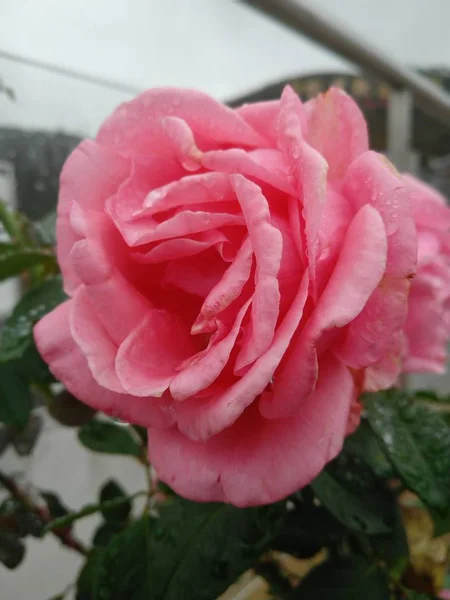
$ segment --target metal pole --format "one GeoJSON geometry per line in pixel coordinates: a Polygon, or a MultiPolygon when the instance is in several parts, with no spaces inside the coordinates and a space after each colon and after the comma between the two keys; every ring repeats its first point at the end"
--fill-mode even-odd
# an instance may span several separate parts
{"type": "Polygon", "coordinates": [[[413,101],[411,92],[407,90],[393,90],[389,98],[387,114],[387,154],[399,171],[410,171],[414,168],[411,141],[413,127],[413,101]]]}
{"type": "Polygon", "coordinates": [[[372,46],[362,39],[353,34],[349,34],[345,28],[336,24],[334,20],[327,18],[311,7],[312,2],[307,2],[303,0],[240,0],[240,2],[251,6],[265,13],[299,33],[306,36],[344,58],[358,65],[364,70],[380,78],[386,83],[397,89],[407,89],[412,93],[415,103],[429,114],[450,127],[450,96],[434,84],[396,61],[388,54],[372,46]]]}

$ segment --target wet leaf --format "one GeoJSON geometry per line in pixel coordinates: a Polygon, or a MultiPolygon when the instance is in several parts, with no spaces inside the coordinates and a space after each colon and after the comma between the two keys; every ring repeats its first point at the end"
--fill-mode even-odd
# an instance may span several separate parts
{"type": "Polygon", "coordinates": [[[106,549],[99,570],[95,600],[121,600],[126,597],[135,600],[210,600],[218,597],[242,573],[248,569],[269,546],[284,510],[283,505],[244,509],[238,509],[229,505],[193,503],[179,498],[161,509],[160,519],[155,520],[141,519],[115,537],[106,549]]]}
{"type": "Polygon", "coordinates": [[[18,430],[22,430],[28,422],[29,416],[34,405],[34,401],[27,381],[19,371],[16,362],[0,363],[0,421],[8,425],[12,425],[18,430]]]}
{"type": "Polygon", "coordinates": [[[34,324],[54,308],[68,298],[62,288],[61,278],[58,276],[45,281],[40,285],[33,288],[27,293],[23,297],[16,306],[12,314],[5,322],[0,335],[0,361],[8,361],[22,356],[32,343],[32,332],[34,324]]]}
{"type": "Polygon", "coordinates": [[[327,467],[310,485],[321,502],[334,517],[351,530],[369,534],[385,534],[390,532],[389,513],[392,503],[392,499],[372,472],[361,460],[343,451],[340,456],[331,463],[327,467]]]}
{"type": "Polygon", "coordinates": [[[367,420],[363,419],[360,425],[354,433],[346,438],[344,445],[344,449],[356,456],[360,458],[372,469],[374,473],[380,477],[388,478],[393,477],[395,473],[393,468],[386,456],[385,452],[378,439],[367,420]]]}
{"type": "Polygon", "coordinates": [[[403,394],[397,391],[367,395],[364,401],[370,423],[382,444],[389,459],[406,486],[412,491],[418,494],[427,506],[443,511],[447,511],[450,500],[450,428],[442,417],[432,409],[419,402],[412,402],[403,394]]]}

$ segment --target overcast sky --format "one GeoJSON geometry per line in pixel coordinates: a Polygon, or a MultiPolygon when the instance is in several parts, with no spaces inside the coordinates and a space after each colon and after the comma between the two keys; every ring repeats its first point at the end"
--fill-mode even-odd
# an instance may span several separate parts
{"type": "MultiPolygon", "coordinates": [[[[350,68],[343,61],[233,0],[35,0],[0,0],[0,49],[19,53],[116,80],[142,89],[158,85],[174,85],[195,87],[206,91],[221,99],[229,98],[285,76],[324,70],[350,68]]],[[[380,46],[402,61],[421,66],[450,64],[450,0],[310,0],[315,7],[322,8],[369,40],[380,46]]],[[[63,78],[0,59],[0,77],[15,90],[17,97],[15,105],[0,94],[0,123],[39,128],[59,129],[93,135],[102,119],[119,103],[128,98],[126,94],[63,78]]]]}

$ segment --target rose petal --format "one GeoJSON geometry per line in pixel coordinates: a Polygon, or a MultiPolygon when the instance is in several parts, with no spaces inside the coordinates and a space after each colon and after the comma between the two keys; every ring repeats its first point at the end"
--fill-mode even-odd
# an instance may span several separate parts
{"type": "Polygon", "coordinates": [[[90,240],[84,240],[76,243],[72,250],[71,257],[76,273],[86,286],[86,292],[98,318],[114,343],[119,344],[135,329],[142,320],[149,307],[149,303],[139,293],[110,262],[110,258],[98,244],[90,240]],[[111,307],[112,298],[114,300],[113,311],[111,307]]]}
{"type": "Polygon", "coordinates": [[[258,180],[290,194],[295,193],[289,182],[287,174],[287,165],[283,162],[283,157],[278,150],[268,149],[258,150],[247,152],[241,149],[231,149],[225,150],[211,151],[203,154],[201,161],[202,166],[215,172],[231,173],[238,173],[258,180]]]}
{"type": "Polygon", "coordinates": [[[321,363],[321,376],[316,390],[302,409],[291,419],[266,420],[260,415],[256,404],[252,405],[233,426],[204,442],[190,440],[174,427],[164,431],[149,430],[149,457],[160,478],[167,483],[179,494],[196,501],[226,501],[238,506],[258,505],[278,501],[309,483],[340,451],[346,431],[350,405],[355,398],[356,389],[352,377],[346,368],[330,356],[321,363]]]}
{"type": "Polygon", "coordinates": [[[227,202],[235,199],[228,175],[224,173],[213,173],[204,173],[186,176],[179,180],[154,190],[149,193],[145,199],[143,210],[138,212],[133,216],[138,217],[155,214],[161,211],[166,211],[173,208],[217,202],[227,202]]]}
{"type": "Polygon", "coordinates": [[[195,171],[199,169],[202,152],[197,148],[194,136],[192,131],[185,121],[176,117],[167,117],[162,119],[162,124],[169,138],[172,142],[178,159],[183,168],[189,171],[195,171]]]}
{"type": "Polygon", "coordinates": [[[350,203],[342,196],[334,191],[330,187],[327,191],[318,237],[319,238],[318,251],[318,256],[316,264],[317,290],[320,295],[329,278],[334,267],[349,225],[354,215],[350,203]]]}
{"type": "Polygon", "coordinates": [[[382,389],[386,389],[395,385],[398,380],[402,367],[402,360],[405,354],[406,346],[404,333],[400,331],[393,336],[388,350],[378,362],[365,369],[364,374],[364,391],[374,392],[382,389]]]}
{"type": "Polygon", "coordinates": [[[228,361],[238,335],[239,335],[242,322],[246,314],[251,301],[250,298],[239,311],[232,327],[228,334],[210,348],[204,352],[199,354],[195,361],[191,362],[187,367],[183,368],[179,374],[175,376],[170,385],[170,390],[172,397],[176,400],[184,400],[194,395],[211,385],[219,376],[228,361]]]}
{"type": "Polygon", "coordinates": [[[85,286],[79,287],[74,297],[70,314],[70,329],[72,337],[81,350],[86,359],[91,372],[97,383],[113,392],[125,393],[116,373],[114,364],[118,347],[113,342],[104,329],[92,305],[85,286]]]}
{"type": "Polygon", "coordinates": [[[265,352],[272,342],[279,313],[280,301],[280,294],[277,276],[280,268],[282,253],[282,233],[271,224],[270,210],[267,201],[263,195],[260,188],[239,174],[230,177],[245,218],[256,261],[255,290],[253,297],[250,327],[244,339],[242,348],[237,358],[235,370],[238,371],[248,365],[265,352]]]}
{"type": "Polygon", "coordinates": [[[66,161],[62,170],[60,180],[60,189],[58,207],[58,217],[56,229],[57,237],[57,245],[56,249],[59,264],[63,274],[64,288],[69,295],[73,293],[81,283],[73,269],[69,255],[74,243],[80,239],[79,235],[73,231],[70,221],[70,214],[75,203],[85,211],[102,211],[108,197],[116,191],[121,182],[128,174],[130,167],[128,161],[110,149],[103,148],[91,140],[85,140],[75,149],[66,161]]]}
{"type": "Polygon", "coordinates": [[[355,101],[339,88],[330,88],[327,92],[308,102],[305,106],[308,117],[308,123],[306,141],[324,157],[329,166],[328,175],[329,180],[338,180],[344,176],[350,164],[360,155],[369,149],[367,125],[364,117],[355,101]]]}
{"type": "Polygon", "coordinates": [[[307,272],[305,272],[296,297],[275,334],[274,340],[268,351],[255,361],[246,374],[224,392],[217,396],[201,399],[186,400],[176,406],[178,426],[183,433],[193,439],[205,440],[232,425],[241,414],[270,383],[275,371],[286,351],[303,315],[303,311],[308,293],[309,278],[307,272]]]}
{"type": "Polygon", "coordinates": [[[196,236],[199,239],[185,238],[177,238],[168,240],[158,243],[148,251],[144,252],[136,252],[132,255],[134,260],[140,263],[153,264],[194,256],[200,254],[213,246],[217,246],[228,242],[228,238],[222,232],[215,230],[202,232],[196,236]]]}
{"type": "Polygon", "coordinates": [[[334,270],[305,329],[300,333],[287,358],[277,374],[273,398],[262,398],[259,409],[266,418],[291,417],[314,389],[318,375],[317,343],[326,330],[343,327],[349,323],[361,312],[383,275],[386,262],[386,237],[384,225],[378,212],[369,205],[365,205],[355,216],[349,227],[334,270]]]}
{"type": "Polygon", "coordinates": [[[435,229],[439,231],[448,232],[450,229],[450,209],[447,205],[446,199],[436,190],[411,175],[405,174],[402,178],[408,190],[415,222],[418,228],[435,229]]]}
{"type": "Polygon", "coordinates": [[[385,275],[364,310],[349,326],[345,338],[339,350],[339,356],[347,365],[358,368],[378,361],[389,347],[393,335],[402,328],[406,318],[408,294],[411,280],[415,273],[417,256],[417,240],[407,191],[399,175],[385,158],[372,152],[368,152],[358,158],[349,168],[343,186],[343,192],[356,209],[369,203],[376,207],[383,219],[388,240],[388,251],[385,275]]]}
{"type": "Polygon", "coordinates": [[[215,317],[223,311],[233,302],[239,297],[249,277],[252,265],[253,256],[251,243],[249,238],[246,238],[240,248],[235,258],[218,282],[211,290],[208,294],[203,304],[199,314],[191,330],[192,335],[204,332],[211,331],[211,323],[214,326],[215,317]]]}
{"type": "Polygon", "coordinates": [[[159,397],[167,390],[172,379],[175,375],[177,366],[198,351],[191,336],[187,330],[186,325],[178,316],[166,310],[153,308],[148,310],[146,316],[139,326],[125,339],[119,348],[115,362],[115,366],[118,378],[125,391],[136,396],[150,396],[159,397]]]}
{"type": "Polygon", "coordinates": [[[202,92],[187,89],[165,88],[154,88],[143,93],[131,101],[120,105],[103,124],[98,132],[97,139],[100,144],[118,148],[122,151],[136,155],[147,153],[156,147],[162,156],[173,152],[173,147],[164,130],[162,119],[166,117],[178,117],[187,123],[196,137],[201,136],[206,143],[225,144],[240,146],[259,147],[267,144],[266,140],[261,136],[243,119],[236,113],[202,92]]]}
{"type": "Polygon", "coordinates": [[[201,262],[197,257],[188,257],[170,261],[167,266],[164,276],[161,283],[163,287],[178,290],[182,290],[190,294],[205,298],[220,281],[227,266],[218,253],[211,249],[203,253],[201,262]]]}
{"type": "Polygon", "coordinates": [[[303,108],[298,97],[291,88],[286,87],[283,92],[280,103],[279,128],[279,144],[291,166],[294,175],[296,188],[299,200],[302,204],[302,214],[305,225],[305,234],[307,246],[307,254],[313,295],[316,296],[315,266],[318,244],[318,234],[326,195],[327,175],[328,165],[321,155],[304,141],[304,134],[302,130],[306,117],[303,113],[303,108]]]}
{"type": "Polygon", "coordinates": [[[139,156],[131,161],[131,168],[129,176],[122,181],[115,194],[110,197],[106,204],[106,211],[120,229],[121,223],[131,221],[135,214],[144,211],[144,204],[148,196],[154,190],[163,189],[175,181],[176,184],[185,171],[172,159],[164,158],[158,155],[151,154],[144,157],[139,156]]]}
{"type": "Polygon", "coordinates": [[[403,368],[405,372],[429,372],[443,374],[446,368],[447,350],[447,343],[450,331],[443,322],[444,307],[439,292],[441,287],[423,275],[415,280],[412,284],[408,301],[408,314],[404,329],[408,340],[408,354],[405,360],[403,368]]]}
{"type": "Polygon", "coordinates": [[[162,428],[169,427],[174,421],[173,413],[168,399],[140,398],[110,391],[99,385],[94,379],[90,371],[86,360],[71,336],[69,325],[70,312],[73,302],[69,300],[60,305],[38,322],[34,329],[34,337],[38,348],[43,358],[48,364],[54,376],[64,384],[70,393],[83,402],[114,417],[146,427],[162,428]]]}
{"type": "Polygon", "coordinates": [[[122,222],[113,218],[117,226],[121,232],[128,245],[132,247],[162,240],[188,235],[219,228],[223,226],[236,225],[243,225],[244,221],[240,215],[227,213],[202,211],[184,210],[161,222],[157,221],[150,216],[143,217],[130,222],[122,222]]]}
{"type": "Polygon", "coordinates": [[[250,126],[267,140],[271,146],[276,144],[277,138],[277,122],[279,111],[279,100],[260,102],[245,104],[237,108],[235,112],[247,122],[250,126]]]}

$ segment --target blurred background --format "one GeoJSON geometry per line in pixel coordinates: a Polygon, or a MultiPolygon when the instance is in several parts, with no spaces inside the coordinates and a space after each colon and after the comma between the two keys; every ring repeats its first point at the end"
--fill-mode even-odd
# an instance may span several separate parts
{"type": "MultiPolygon", "coordinates": [[[[386,150],[386,110],[389,87],[361,72],[355,66],[243,4],[229,0],[129,0],[125,3],[108,0],[0,0],[0,197],[37,219],[55,207],[59,172],[66,157],[81,137],[94,136],[101,122],[117,105],[149,87],[166,85],[198,88],[228,103],[277,97],[285,81],[290,81],[298,93],[306,99],[332,84],[341,86],[355,96],[368,117],[375,148],[386,150]]],[[[430,0],[310,0],[313,6],[404,64],[419,70],[443,88],[450,89],[450,2],[430,0]]],[[[41,437],[31,455],[21,457],[9,450],[0,457],[4,469],[18,472],[38,486],[51,488],[80,506],[91,500],[91,494],[106,477],[115,476],[132,492],[140,486],[140,471],[126,460],[92,454],[80,447],[73,432],[48,418],[43,425],[49,435],[41,437]]],[[[80,562],[76,555],[59,546],[54,539],[30,540],[24,565],[17,571],[7,571],[0,564],[0,600],[21,599],[45,600],[73,578],[80,562]]],[[[411,154],[416,170],[446,193],[450,192],[450,141],[448,129],[415,111],[411,154]]],[[[15,282],[0,286],[0,317],[11,309],[19,291],[15,282]]],[[[77,532],[87,539],[95,524],[95,517],[82,521],[77,532]]],[[[419,381],[421,386],[435,385],[448,392],[450,388],[447,379],[419,381]]]]}

